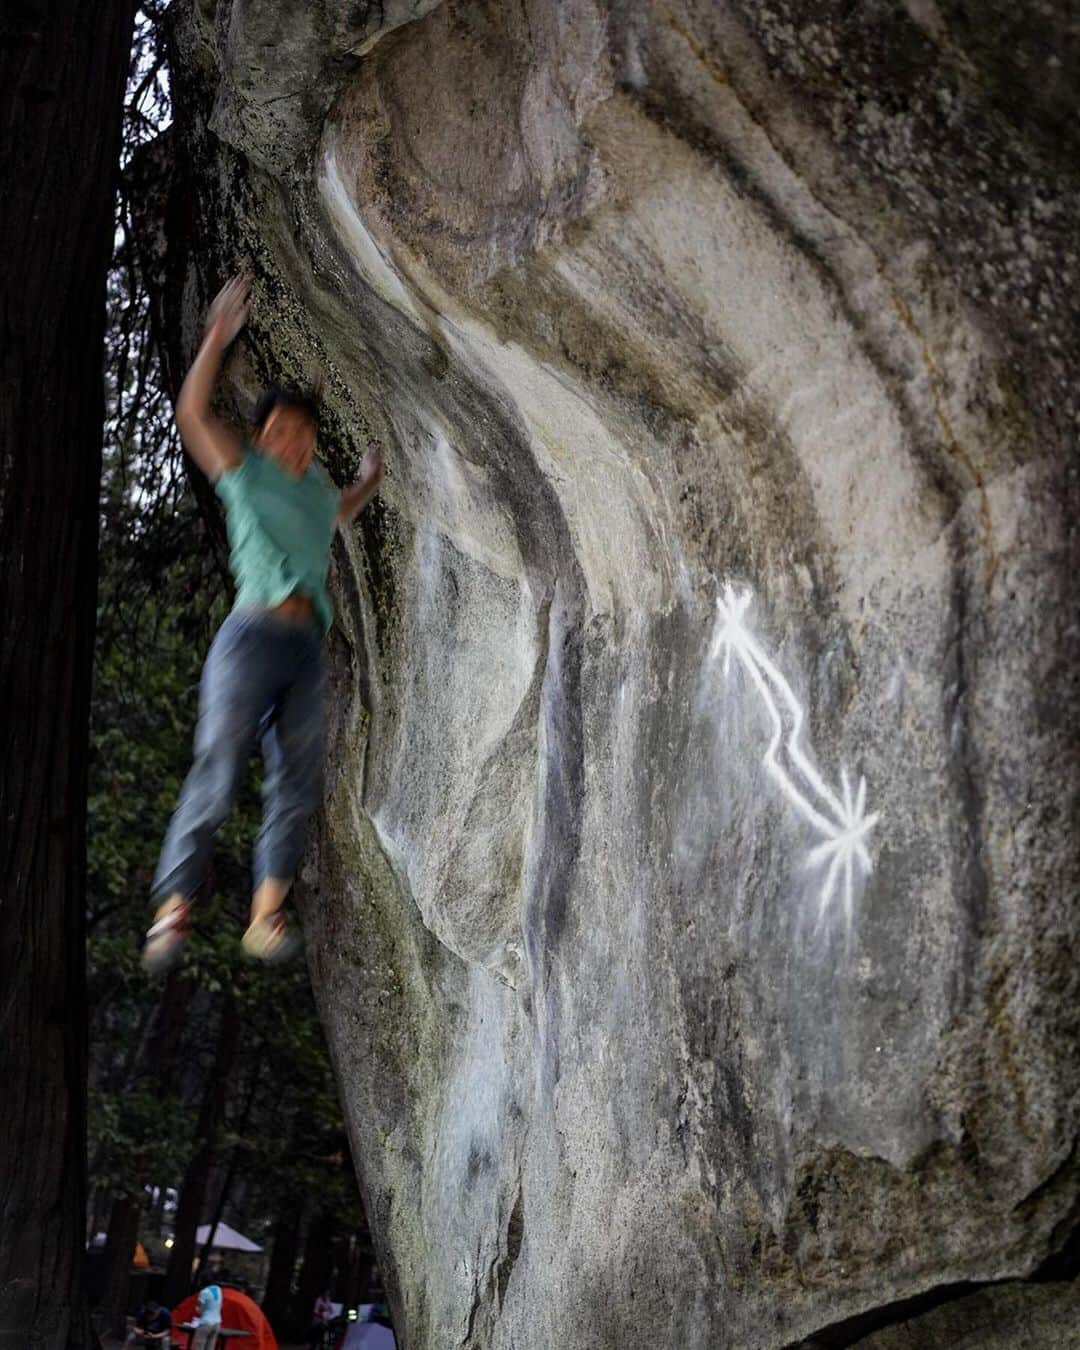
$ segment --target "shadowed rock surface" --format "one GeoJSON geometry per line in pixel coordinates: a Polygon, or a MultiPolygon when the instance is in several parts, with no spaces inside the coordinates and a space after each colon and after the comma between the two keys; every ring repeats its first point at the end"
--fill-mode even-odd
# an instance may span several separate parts
{"type": "Polygon", "coordinates": [[[238,408],[267,380],[326,375],[325,458],[344,482],[372,436],[386,447],[382,497],[336,547],[332,735],[324,814],[305,876],[309,955],[396,1318],[408,1350],[840,1345],[1067,1345],[1080,1206],[1078,808],[1077,393],[1080,30],[1070,6],[939,3],[604,3],[228,4],[175,5],[176,127],[143,165],[173,376],[195,344],[202,308],[228,269],[250,259],[256,306],[228,373],[238,408]],[[934,1342],[963,1310],[1024,1337],[934,1342]]]}

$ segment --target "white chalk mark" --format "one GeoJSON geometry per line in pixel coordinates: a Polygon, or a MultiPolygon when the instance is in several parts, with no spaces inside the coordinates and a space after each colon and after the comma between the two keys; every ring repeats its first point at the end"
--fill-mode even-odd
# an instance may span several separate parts
{"type": "Polygon", "coordinates": [[[862,775],[854,791],[846,769],[841,768],[841,795],[829,787],[803,748],[801,739],[806,715],[788,682],[751,633],[744,619],[752,601],[751,591],[726,582],[717,601],[717,622],[708,657],[714,663],[723,653],[725,678],[729,675],[732,653],[739,659],[764,703],[774,729],[762,763],[793,807],[823,836],[823,841],[811,849],[805,863],[809,869],[825,869],[819,896],[819,922],[823,922],[839,886],[847,921],[852,921],[857,870],[863,877],[872,871],[872,861],[865,839],[880,817],[879,813],[866,814],[866,782],[862,775]],[[783,710],[789,718],[790,728],[785,741],[783,710]],[[789,766],[780,761],[783,753],[789,766]]]}

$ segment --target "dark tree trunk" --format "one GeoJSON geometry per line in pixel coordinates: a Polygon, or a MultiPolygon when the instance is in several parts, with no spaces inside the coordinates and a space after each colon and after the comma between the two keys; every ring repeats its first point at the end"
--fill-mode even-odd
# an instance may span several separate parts
{"type": "Polygon", "coordinates": [[[140,1205],[133,1197],[119,1196],[114,1199],[110,1214],[104,1258],[105,1269],[101,1307],[103,1315],[102,1330],[122,1336],[126,1334],[126,1316],[131,1279],[131,1270],[137,1235],[140,1205]]]}
{"type": "Polygon", "coordinates": [[[332,1247],[335,1225],[330,1212],[321,1207],[315,1211],[310,1223],[305,1244],[303,1265],[300,1272],[296,1302],[296,1319],[299,1327],[309,1328],[313,1320],[314,1305],[318,1295],[330,1285],[332,1273],[332,1247]]]}
{"type": "MultiPolygon", "coordinates": [[[[197,185],[192,181],[188,159],[177,155],[177,138],[170,127],[140,149],[129,166],[127,195],[131,204],[136,255],[148,298],[152,336],[160,360],[164,382],[174,405],[195,352],[185,348],[180,298],[185,294],[190,250],[198,247],[202,230],[199,222],[197,185]]],[[[232,597],[234,586],[228,563],[229,551],[224,514],[210,482],[188,454],[183,456],[183,465],[207,530],[215,562],[228,595],[232,597]]]]}
{"type": "Polygon", "coordinates": [[[191,999],[191,989],[180,970],[175,968],[168,975],[161,993],[146,1044],[146,1054],[137,1067],[141,1070],[153,1065],[153,1071],[161,1078],[174,1075],[185,1023],[184,1012],[191,999]]]}
{"type": "Polygon", "coordinates": [[[89,1210],[86,1234],[86,1242],[91,1243],[98,1232],[107,1231],[107,1225],[110,1209],[109,1201],[110,1197],[108,1187],[94,1187],[92,1195],[92,1201],[89,1210]]]}
{"type": "Polygon", "coordinates": [[[208,1182],[216,1159],[218,1126],[223,1117],[230,1075],[236,1054],[240,1028],[240,1020],[234,999],[226,993],[214,1060],[209,1069],[196,1128],[195,1150],[188,1165],[179,1199],[174,1230],[174,1241],[167,1268],[163,1301],[173,1307],[190,1292],[191,1269],[195,1254],[196,1232],[205,1203],[208,1182]]]}
{"type": "Polygon", "coordinates": [[[0,19],[0,548],[0,883],[0,1075],[5,1103],[0,1124],[0,1346],[62,1350],[92,1344],[84,1297],[86,1021],[84,958],[85,810],[89,706],[95,612],[97,520],[102,433],[105,278],[110,258],[115,175],[133,12],[130,0],[17,2],[4,5],[0,19]]]}
{"type": "MultiPolygon", "coordinates": [[[[207,1238],[199,1254],[198,1269],[200,1273],[205,1269],[234,1186],[242,1152],[238,1145],[232,1149],[219,1191],[216,1205],[208,1225],[207,1238]]],[[[237,1133],[242,1136],[247,1128],[258,1085],[263,1058],[263,1050],[262,1046],[252,1061],[247,1091],[240,1115],[234,1126],[237,1133]]]]}
{"type": "Polygon", "coordinates": [[[325,1287],[331,1288],[334,1301],[348,1302],[345,1291],[349,1276],[350,1256],[350,1235],[337,1225],[329,1246],[330,1265],[325,1287]]]}
{"type": "Polygon", "coordinates": [[[302,1207],[300,1200],[296,1199],[283,1205],[275,1222],[265,1295],[261,1307],[278,1336],[284,1331],[291,1301],[293,1279],[299,1242],[302,1207]]]}
{"type": "Polygon", "coordinates": [[[338,1291],[342,1300],[347,1308],[352,1308],[363,1301],[363,1284],[368,1265],[370,1244],[360,1232],[354,1232],[347,1240],[343,1266],[338,1291]]]}

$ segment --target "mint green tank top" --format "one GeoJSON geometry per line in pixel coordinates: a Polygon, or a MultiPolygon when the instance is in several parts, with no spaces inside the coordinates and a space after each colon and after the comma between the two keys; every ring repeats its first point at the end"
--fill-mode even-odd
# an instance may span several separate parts
{"type": "Polygon", "coordinates": [[[333,611],[326,585],[330,550],[340,495],[321,466],[313,462],[299,479],[291,477],[272,457],[247,446],[241,464],[221,474],[214,486],[226,509],[231,569],[236,585],[235,608],[274,606],[296,591],[310,598],[324,634],[332,623],[333,611]]]}

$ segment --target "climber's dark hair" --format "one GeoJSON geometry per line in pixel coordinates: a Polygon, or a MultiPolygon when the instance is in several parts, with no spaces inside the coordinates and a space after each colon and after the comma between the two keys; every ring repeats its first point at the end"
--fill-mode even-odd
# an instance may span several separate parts
{"type": "Polygon", "coordinates": [[[267,418],[276,407],[294,408],[306,414],[317,428],[319,420],[319,399],[317,393],[304,391],[296,387],[271,385],[266,388],[257,400],[253,414],[253,426],[257,429],[263,426],[267,418]]]}

